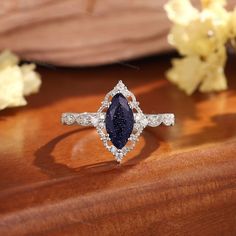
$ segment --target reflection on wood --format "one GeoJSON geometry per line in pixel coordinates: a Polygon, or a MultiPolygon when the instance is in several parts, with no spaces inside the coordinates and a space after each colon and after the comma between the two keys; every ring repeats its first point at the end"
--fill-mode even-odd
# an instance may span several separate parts
{"type": "Polygon", "coordinates": [[[235,69],[235,58],[231,59],[227,69],[230,89],[225,92],[208,96],[200,94],[188,97],[166,81],[163,77],[170,58],[160,58],[148,62],[144,61],[136,64],[139,70],[118,66],[78,70],[41,70],[44,79],[42,89],[40,93],[30,97],[28,107],[2,111],[0,119],[0,235],[48,235],[52,236],[71,235],[201,235],[236,235],[235,215],[236,209],[235,185],[236,181],[236,96],[235,92],[236,84],[234,79],[235,69]],[[125,158],[122,165],[117,165],[112,156],[104,147],[95,130],[91,128],[69,127],[62,126],[59,121],[61,113],[67,111],[75,112],[96,111],[106,92],[112,88],[120,77],[136,95],[141,107],[146,113],[175,112],[177,119],[176,126],[172,127],[147,128],[133,152],[125,158]]]}

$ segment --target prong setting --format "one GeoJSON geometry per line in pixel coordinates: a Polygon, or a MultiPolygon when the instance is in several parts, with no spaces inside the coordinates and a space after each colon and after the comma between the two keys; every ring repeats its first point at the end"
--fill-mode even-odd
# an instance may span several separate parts
{"type": "Polygon", "coordinates": [[[98,124],[94,126],[96,127],[97,131],[101,138],[106,149],[112,153],[117,161],[117,162],[121,162],[124,156],[132,150],[135,146],[139,136],[140,136],[144,128],[148,125],[148,121],[146,117],[143,113],[139,106],[139,103],[137,102],[135,97],[133,93],[129,91],[127,87],[124,85],[122,81],[119,81],[117,85],[114,88],[114,89],[109,92],[108,92],[103,101],[102,104],[97,113],[100,118],[98,123],[98,124]],[[104,129],[105,125],[105,122],[104,111],[109,107],[108,104],[110,105],[110,101],[109,99],[113,97],[119,93],[123,94],[123,96],[127,98],[131,98],[131,101],[129,103],[130,108],[134,111],[135,110],[138,112],[134,114],[135,118],[135,121],[133,131],[131,135],[130,136],[129,140],[132,144],[126,144],[122,149],[118,149],[113,145],[109,145],[110,138],[109,137],[104,129]],[[103,122],[103,125],[101,126],[99,122],[103,122]],[[101,117],[102,117],[104,118],[102,120],[101,117]]]}

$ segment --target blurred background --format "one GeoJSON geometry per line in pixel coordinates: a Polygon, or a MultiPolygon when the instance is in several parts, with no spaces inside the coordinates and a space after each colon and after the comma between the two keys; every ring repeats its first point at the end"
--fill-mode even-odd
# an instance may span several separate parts
{"type": "MultiPolygon", "coordinates": [[[[70,66],[85,66],[102,65],[166,52],[171,50],[166,38],[170,27],[170,23],[165,12],[163,7],[167,0],[121,0],[117,1],[111,0],[20,0],[2,0],[0,3],[0,49],[10,49],[19,55],[22,59],[55,65],[70,66]]],[[[232,8],[235,4],[235,0],[229,0],[228,8],[232,8]]],[[[192,2],[199,6],[199,0],[193,0],[192,2]]]]}

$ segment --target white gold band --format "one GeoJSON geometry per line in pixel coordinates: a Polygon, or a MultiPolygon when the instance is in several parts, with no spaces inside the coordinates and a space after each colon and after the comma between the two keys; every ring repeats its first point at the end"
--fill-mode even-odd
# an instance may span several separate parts
{"type": "MultiPolygon", "coordinates": [[[[90,113],[84,112],[86,113],[63,113],[61,117],[61,121],[63,125],[68,125],[92,126],[95,127],[97,126],[99,121],[103,121],[104,122],[105,117],[105,113],[90,113]]],[[[175,118],[174,114],[170,113],[160,114],[144,114],[146,118],[147,119],[143,119],[143,117],[139,117],[139,113],[134,113],[134,117],[135,121],[139,120],[139,122],[143,123],[143,126],[147,126],[156,127],[162,125],[169,126],[173,126],[175,123],[175,118]]]]}

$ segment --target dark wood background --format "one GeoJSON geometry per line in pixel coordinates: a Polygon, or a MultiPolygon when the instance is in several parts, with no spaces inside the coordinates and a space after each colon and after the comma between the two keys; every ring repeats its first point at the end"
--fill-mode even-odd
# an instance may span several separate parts
{"type": "Polygon", "coordinates": [[[169,66],[169,56],[134,62],[130,64],[116,65],[90,69],[73,69],[39,68],[43,78],[43,85],[39,94],[31,96],[27,107],[2,111],[0,117],[0,235],[8,236],[35,235],[151,235],[232,236],[236,235],[236,104],[235,56],[230,58],[227,68],[227,75],[229,79],[229,90],[221,93],[205,95],[199,94],[189,97],[167,82],[163,74],[169,66]],[[120,166],[116,163],[110,153],[105,150],[94,128],[67,127],[60,125],[60,114],[65,111],[80,112],[97,110],[103,97],[121,78],[136,95],[145,113],[175,112],[177,119],[175,127],[147,128],[135,150],[126,157],[120,166]]]}

